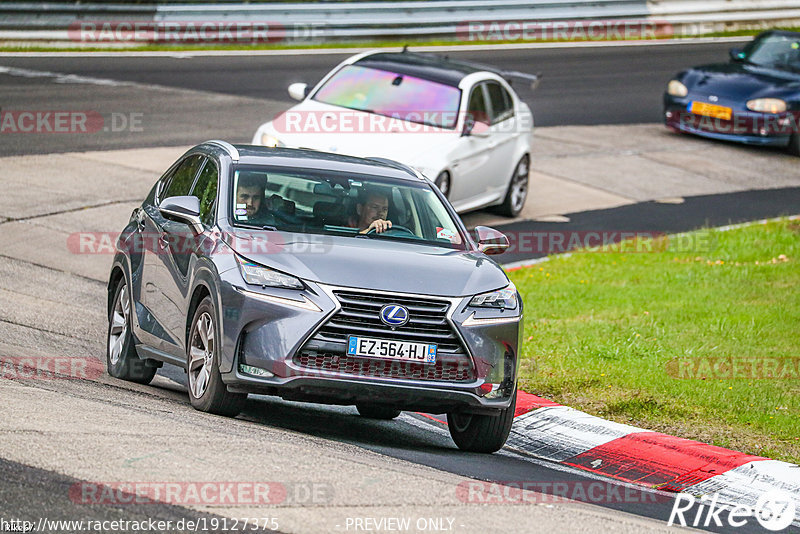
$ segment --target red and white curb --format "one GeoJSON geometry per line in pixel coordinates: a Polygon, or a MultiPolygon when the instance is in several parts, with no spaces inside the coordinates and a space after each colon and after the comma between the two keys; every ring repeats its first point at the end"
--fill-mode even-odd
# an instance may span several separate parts
{"type": "Polygon", "coordinates": [[[754,510],[760,497],[777,489],[789,495],[795,500],[795,523],[800,522],[800,466],[751,455],[606,420],[521,391],[518,395],[515,420],[505,448],[600,475],[664,491],[687,493],[696,497],[716,494],[720,505],[743,506],[754,510]]]}

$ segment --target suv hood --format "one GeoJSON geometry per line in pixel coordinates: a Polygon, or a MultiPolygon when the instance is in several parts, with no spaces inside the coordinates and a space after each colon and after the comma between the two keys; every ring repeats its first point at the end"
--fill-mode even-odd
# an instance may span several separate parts
{"type": "Polygon", "coordinates": [[[251,261],[310,281],[338,286],[451,297],[472,295],[505,287],[509,282],[501,267],[482,253],[375,238],[341,237],[277,232],[243,231],[238,230],[225,236],[225,240],[237,253],[251,261]]]}

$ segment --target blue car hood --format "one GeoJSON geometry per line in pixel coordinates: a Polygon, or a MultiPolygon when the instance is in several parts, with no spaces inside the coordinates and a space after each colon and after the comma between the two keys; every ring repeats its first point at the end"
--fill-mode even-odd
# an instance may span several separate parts
{"type": "Polygon", "coordinates": [[[468,296],[505,287],[509,281],[501,267],[482,253],[418,244],[386,238],[368,238],[329,236],[275,232],[237,232],[224,239],[240,255],[256,263],[311,281],[332,285],[376,290],[444,296],[468,296]]]}
{"type": "Polygon", "coordinates": [[[800,90],[800,74],[799,74],[742,63],[730,63],[703,66],[690,69],[684,77],[684,82],[690,91],[737,99],[749,99],[782,90],[800,90]]]}

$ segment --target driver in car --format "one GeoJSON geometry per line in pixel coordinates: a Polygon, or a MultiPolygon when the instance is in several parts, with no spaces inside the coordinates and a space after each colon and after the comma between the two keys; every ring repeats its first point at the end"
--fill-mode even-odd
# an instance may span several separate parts
{"type": "Polygon", "coordinates": [[[385,193],[375,190],[362,191],[359,196],[359,200],[356,205],[356,215],[350,218],[349,226],[358,228],[360,233],[365,234],[372,230],[381,234],[392,227],[392,222],[386,219],[389,207],[389,201],[388,197],[385,193]]]}
{"type": "Polygon", "coordinates": [[[242,171],[239,176],[236,197],[236,208],[235,215],[237,220],[252,222],[257,224],[274,225],[275,223],[274,217],[265,200],[265,193],[267,182],[267,175],[262,172],[258,172],[242,171]]]}

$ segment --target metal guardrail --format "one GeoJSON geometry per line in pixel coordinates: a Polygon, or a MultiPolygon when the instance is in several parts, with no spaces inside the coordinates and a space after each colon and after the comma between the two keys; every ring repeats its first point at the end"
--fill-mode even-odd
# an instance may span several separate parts
{"type": "MultiPolygon", "coordinates": [[[[467,24],[484,22],[505,25],[520,23],[541,24],[554,21],[609,21],[630,20],[672,25],[672,31],[686,35],[729,29],[734,25],[800,24],[800,0],[430,0],[416,1],[333,3],[183,4],[142,5],[134,4],[96,4],[16,3],[0,2],[0,41],[48,42],[97,46],[97,42],[84,42],[77,37],[76,26],[87,22],[118,24],[128,22],[149,23],[159,25],[210,22],[220,25],[227,23],[261,23],[273,28],[307,29],[305,35],[321,42],[333,42],[424,38],[457,39],[467,24]]],[[[140,42],[117,42],[105,44],[120,46],[144,44],[140,42]]]]}

